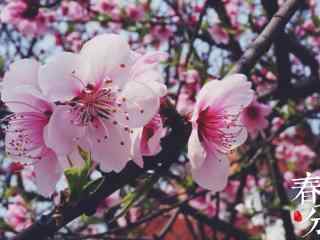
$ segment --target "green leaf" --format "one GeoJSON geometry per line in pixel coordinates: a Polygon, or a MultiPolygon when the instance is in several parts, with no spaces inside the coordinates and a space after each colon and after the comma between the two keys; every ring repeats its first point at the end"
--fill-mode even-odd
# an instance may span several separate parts
{"type": "Polygon", "coordinates": [[[4,69],[5,62],[3,58],[0,56],[0,71],[1,73],[4,69]]]}
{"type": "Polygon", "coordinates": [[[86,171],[82,168],[69,168],[64,171],[65,175],[66,176],[69,188],[70,189],[71,199],[75,199],[80,197],[83,189],[83,187],[87,182],[89,180],[88,178],[87,171],[86,171]]]}
{"type": "Polygon", "coordinates": [[[80,155],[84,161],[85,163],[85,164],[84,168],[89,171],[92,165],[92,160],[91,153],[87,151],[86,151],[79,146],[78,145],[78,150],[80,155]]]}
{"type": "Polygon", "coordinates": [[[313,22],[317,28],[320,27],[320,17],[315,15],[313,16],[312,17],[313,22]]]}
{"type": "MultiPolygon", "coordinates": [[[[79,153],[82,158],[84,161],[84,166],[81,168],[74,167],[66,169],[64,173],[66,177],[70,191],[70,196],[71,200],[74,199],[80,198],[88,187],[88,184],[90,184],[90,177],[89,179],[90,172],[92,165],[91,154],[80,147],[78,147],[79,153]]],[[[72,159],[67,159],[71,162],[72,162],[72,159]]],[[[90,188],[93,189],[94,185],[90,188]]]]}

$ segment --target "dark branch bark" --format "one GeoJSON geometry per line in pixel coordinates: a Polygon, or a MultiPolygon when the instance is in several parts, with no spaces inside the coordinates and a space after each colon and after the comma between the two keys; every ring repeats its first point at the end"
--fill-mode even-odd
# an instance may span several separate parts
{"type": "Polygon", "coordinates": [[[298,0],[288,0],[276,13],[272,18],[269,23],[262,32],[253,43],[245,52],[237,63],[231,71],[231,73],[235,73],[239,72],[248,74],[252,68],[258,60],[270,47],[273,41],[282,33],[284,28],[286,24],[294,13],[299,7],[302,1],[298,0]]]}
{"type": "MultiPolygon", "coordinates": [[[[286,41],[287,39],[285,35],[285,31],[283,27],[281,33],[276,37],[274,41],[274,50],[278,75],[278,92],[282,93],[278,96],[279,100],[284,102],[288,97],[288,93],[291,87],[291,65],[289,55],[289,47],[286,41]]],[[[271,19],[273,15],[277,12],[278,8],[278,2],[275,0],[261,0],[262,4],[266,11],[269,19],[271,19]]]]}
{"type": "MultiPolygon", "coordinates": [[[[291,64],[289,56],[289,50],[290,48],[287,43],[287,38],[283,27],[282,29],[282,33],[278,35],[274,42],[274,48],[277,66],[278,74],[278,92],[282,93],[278,96],[281,102],[283,102],[288,99],[288,93],[292,86],[291,83],[291,64]]],[[[281,209],[281,217],[282,217],[286,234],[286,238],[294,240],[295,238],[294,228],[291,220],[290,211],[283,209],[281,209]]],[[[262,4],[266,11],[269,19],[277,12],[278,8],[278,4],[277,0],[262,0],[262,4]]],[[[276,187],[280,201],[283,206],[287,205],[289,202],[286,192],[282,184],[282,181],[278,182],[277,180],[276,187]]],[[[281,179],[280,173],[276,163],[272,164],[273,174],[273,178],[281,179]]]]}
{"type": "MultiPolygon", "coordinates": [[[[220,19],[228,28],[232,29],[232,24],[225,8],[224,3],[220,0],[209,0],[208,2],[210,6],[212,6],[216,11],[220,19]]],[[[236,61],[237,60],[240,58],[243,53],[243,52],[239,43],[235,38],[234,36],[229,34],[230,41],[229,42],[227,46],[231,51],[232,55],[232,59],[236,61]]]]}
{"type": "Polygon", "coordinates": [[[295,240],[296,238],[294,231],[294,228],[291,220],[291,216],[290,211],[289,211],[282,207],[287,206],[290,204],[290,203],[287,195],[283,185],[283,178],[279,169],[278,166],[276,159],[273,158],[272,154],[269,154],[269,158],[268,160],[270,165],[270,169],[274,186],[280,201],[281,208],[280,211],[281,217],[283,220],[284,227],[286,232],[286,239],[295,240]]]}
{"type": "Polygon", "coordinates": [[[214,230],[217,230],[225,233],[229,233],[229,235],[236,239],[241,240],[248,240],[249,238],[247,234],[234,227],[233,225],[217,218],[213,217],[214,218],[209,218],[209,217],[201,213],[197,210],[190,206],[186,204],[181,206],[181,212],[191,216],[198,221],[204,223],[209,226],[214,230]]]}

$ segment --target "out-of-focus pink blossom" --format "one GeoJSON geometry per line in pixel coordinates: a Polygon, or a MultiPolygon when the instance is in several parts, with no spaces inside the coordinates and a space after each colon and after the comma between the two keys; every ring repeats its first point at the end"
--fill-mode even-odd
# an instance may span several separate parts
{"type": "Polygon", "coordinates": [[[68,34],[65,39],[65,43],[69,49],[70,49],[74,52],[78,52],[80,50],[83,43],[83,41],[81,37],[81,33],[77,32],[72,32],[68,34]]]}
{"type": "Polygon", "coordinates": [[[136,222],[142,214],[141,211],[141,209],[137,207],[131,207],[128,212],[127,216],[123,216],[118,219],[117,222],[118,223],[120,227],[124,227],[128,225],[128,222],[136,222]]]}
{"type": "Polygon", "coordinates": [[[161,138],[164,137],[165,132],[162,121],[161,116],[158,114],[152,118],[150,122],[146,124],[143,128],[134,129],[133,138],[133,142],[132,146],[133,150],[133,160],[141,167],[143,167],[143,161],[142,156],[151,156],[155,155],[159,153],[161,149],[160,142],[161,138]]]}
{"type": "Polygon", "coordinates": [[[259,132],[260,131],[268,127],[269,123],[267,119],[266,118],[271,112],[272,108],[269,106],[258,102],[256,98],[255,98],[249,106],[245,108],[241,114],[241,120],[247,129],[249,133],[252,138],[256,138],[259,132]]]}
{"type": "Polygon", "coordinates": [[[214,200],[211,200],[211,196],[210,194],[206,194],[206,195],[198,197],[190,201],[190,206],[203,212],[209,216],[210,217],[214,217],[216,214],[216,205],[214,200]]]}
{"type": "Polygon", "coordinates": [[[88,13],[87,9],[78,2],[76,1],[63,1],[61,5],[61,7],[62,15],[63,15],[71,20],[77,21],[80,20],[84,20],[88,19],[88,13]]]}
{"type": "Polygon", "coordinates": [[[166,41],[173,35],[173,31],[168,26],[164,25],[156,25],[152,27],[150,33],[153,39],[160,42],[165,41],[166,41]]]}
{"type": "Polygon", "coordinates": [[[299,131],[295,128],[289,128],[278,137],[273,142],[276,146],[275,151],[275,155],[279,162],[284,164],[285,170],[289,170],[293,172],[299,176],[303,175],[307,171],[308,171],[313,159],[316,157],[316,153],[307,145],[305,144],[305,140],[303,136],[299,135],[299,131]],[[289,164],[290,168],[287,167],[289,164]]]}
{"type": "Polygon", "coordinates": [[[227,196],[225,197],[226,201],[230,202],[234,201],[234,200],[236,196],[237,191],[240,184],[240,182],[238,181],[232,180],[234,181],[229,181],[226,187],[222,193],[223,194],[227,196]]]}
{"type": "Polygon", "coordinates": [[[279,117],[276,117],[272,119],[272,126],[271,130],[274,132],[281,128],[285,123],[285,120],[279,117]]]}
{"type": "Polygon", "coordinates": [[[129,4],[126,8],[127,14],[130,19],[130,20],[135,21],[139,21],[143,19],[144,18],[145,10],[144,6],[141,4],[135,5],[137,4],[129,4]]]}
{"type": "Polygon", "coordinates": [[[294,173],[290,171],[286,171],[283,175],[284,182],[284,186],[287,188],[289,188],[293,186],[292,178],[293,180],[294,178],[294,173]]]}
{"type": "Polygon", "coordinates": [[[240,115],[244,108],[248,106],[253,99],[253,92],[251,89],[251,83],[247,81],[246,76],[239,74],[235,74],[225,78],[224,80],[220,81],[215,80],[208,83],[200,90],[192,117],[192,131],[188,145],[188,155],[191,165],[191,170],[194,180],[202,187],[215,191],[220,191],[226,186],[228,177],[229,165],[229,161],[227,155],[230,151],[244,143],[247,138],[247,131],[240,121],[240,115]]]}
{"type": "Polygon", "coordinates": [[[25,59],[17,61],[11,65],[3,80],[3,87],[1,99],[9,108],[14,113],[7,118],[8,123],[6,131],[5,144],[7,154],[15,161],[22,163],[28,163],[32,164],[36,172],[35,179],[39,192],[48,197],[54,190],[55,185],[62,173],[55,154],[51,149],[47,147],[44,141],[45,129],[49,121],[49,118],[52,112],[52,105],[47,101],[44,98],[38,84],[38,75],[40,64],[34,60],[25,59]]]}
{"type": "Polygon", "coordinates": [[[19,162],[15,162],[11,163],[9,167],[9,171],[12,173],[16,173],[19,172],[24,169],[24,165],[19,162]]]}
{"type": "Polygon", "coordinates": [[[295,30],[296,34],[299,36],[303,37],[306,33],[310,32],[314,32],[316,28],[312,19],[307,19],[309,20],[304,21],[302,25],[298,26],[297,27],[295,30]]]}
{"type": "Polygon", "coordinates": [[[96,215],[100,217],[102,217],[104,213],[106,210],[111,208],[122,202],[121,201],[120,193],[118,190],[111,195],[103,200],[99,205],[96,211],[96,215]]]}
{"type": "Polygon", "coordinates": [[[263,96],[268,94],[272,92],[276,87],[276,85],[274,84],[272,84],[268,82],[263,82],[259,83],[256,87],[256,91],[258,96],[263,96]]]}
{"type": "Polygon", "coordinates": [[[243,2],[239,0],[224,0],[226,10],[232,24],[234,28],[239,28],[240,26],[239,22],[238,21],[238,16],[240,15],[239,13],[240,5],[244,3],[243,2]]]}
{"type": "Polygon", "coordinates": [[[54,102],[59,101],[59,105],[55,106],[48,125],[46,143],[50,147],[59,155],[65,156],[73,152],[78,145],[92,153],[93,160],[98,163],[103,171],[121,171],[130,159],[131,142],[130,133],[132,128],[142,127],[149,122],[159,109],[160,99],[166,92],[166,87],[161,82],[161,75],[158,69],[158,62],[167,56],[158,52],[141,55],[130,50],[128,43],[123,37],[113,34],[102,34],[85,43],[79,54],[63,52],[54,57],[45,65],[41,68],[39,76],[40,87],[47,98],[54,102]]]}
{"type": "Polygon", "coordinates": [[[116,0],[99,0],[93,7],[93,9],[101,13],[106,14],[112,17],[113,20],[120,20],[121,18],[121,11],[119,6],[118,5],[116,0]]]}
{"type": "Polygon", "coordinates": [[[229,36],[227,32],[221,25],[216,23],[217,24],[212,25],[208,30],[212,38],[216,43],[221,44],[228,44],[229,40],[229,36]]]}
{"type": "Polygon", "coordinates": [[[25,1],[19,0],[13,0],[8,3],[4,8],[1,13],[1,21],[7,23],[15,25],[22,34],[36,36],[43,34],[47,29],[48,20],[45,12],[40,9],[36,11],[33,10],[31,4],[28,5],[25,1]]]}
{"type": "Polygon", "coordinates": [[[31,215],[24,200],[23,200],[21,196],[16,196],[13,203],[8,204],[8,209],[5,216],[5,221],[16,231],[21,231],[30,226],[32,223],[31,215]]]}
{"type": "Polygon", "coordinates": [[[308,110],[313,110],[320,109],[320,95],[316,93],[312,95],[307,97],[305,100],[305,104],[308,110]]]}
{"type": "Polygon", "coordinates": [[[182,114],[186,115],[192,112],[196,101],[196,97],[195,99],[197,93],[200,89],[200,76],[197,70],[192,69],[181,73],[181,81],[183,81],[183,85],[177,101],[177,109],[180,114],[182,114]]]}

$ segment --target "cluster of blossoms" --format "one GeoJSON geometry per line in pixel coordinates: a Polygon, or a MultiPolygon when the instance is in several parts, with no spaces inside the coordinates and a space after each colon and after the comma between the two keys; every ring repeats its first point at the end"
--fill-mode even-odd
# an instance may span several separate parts
{"type": "Polygon", "coordinates": [[[163,135],[162,122],[157,115],[160,103],[160,97],[166,93],[166,88],[161,82],[161,77],[158,67],[159,61],[165,59],[166,55],[158,52],[141,55],[130,50],[129,45],[120,35],[106,34],[95,37],[86,43],[78,54],[66,52],[59,53],[43,65],[34,60],[28,59],[19,60],[11,65],[3,80],[2,99],[13,113],[6,119],[8,122],[5,141],[7,154],[15,161],[32,164],[35,170],[36,182],[40,192],[47,196],[51,194],[62,173],[63,167],[82,166],[81,159],[77,155],[77,146],[90,151],[94,160],[104,172],[121,171],[130,159],[139,159],[139,153],[149,155],[159,152],[159,140],[163,135]],[[138,151],[131,146],[141,146],[142,152],[138,151]]]}
{"type": "Polygon", "coordinates": [[[32,217],[27,205],[23,198],[19,195],[16,195],[13,200],[9,203],[7,212],[6,217],[6,221],[9,225],[11,227],[16,231],[20,231],[24,229],[32,224],[32,217]]]}
{"type": "Polygon", "coordinates": [[[13,24],[20,32],[26,35],[30,35],[35,36],[43,34],[48,29],[48,24],[54,20],[54,16],[48,12],[43,10],[39,9],[32,4],[28,3],[28,1],[24,0],[18,0],[16,1],[10,1],[6,6],[1,12],[1,21],[7,23],[13,24]]]}
{"type": "Polygon", "coordinates": [[[246,127],[250,135],[253,139],[257,137],[258,133],[267,128],[269,124],[268,120],[265,118],[271,113],[272,109],[271,107],[265,104],[261,103],[258,102],[256,98],[254,98],[254,99],[249,106],[245,108],[241,115],[241,120],[242,122],[246,127]]]}
{"type": "Polygon", "coordinates": [[[216,43],[221,44],[228,44],[229,40],[229,35],[225,29],[218,23],[214,23],[208,30],[212,38],[216,43]]]}
{"type": "Polygon", "coordinates": [[[286,179],[288,183],[292,178],[304,176],[306,171],[309,169],[313,159],[316,157],[316,153],[312,149],[306,142],[308,138],[302,134],[303,132],[301,129],[292,127],[282,133],[279,137],[274,140],[274,144],[277,144],[275,151],[276,157],[278,158],[285,176],[285,180],[286,179]]]}
{"type": "MultiPolygon", "coordinates": [[[[16,162],[33,165],[36,183],[41,194],[47,196],[51,195],[65,168],[83,166],[83,161],[79,155],[78,146],[90,152],[94,161],[103,172],[121,171],[130,159],[143,168],[143,156],[151,156],[161,152],[160,140],[165,134],[162,120],[159,114],[160,98],[166,94],[166,86],[161,83],[161,75],[158,64],[167,57],[164,53],[157,52],[142,54],[132,51],[127,43],[120,35],[110,34],[102,34],[85,43],[79,53],[62,52],[51,58],[44,66],[34,60],[28,59],[19,60],[11,65],[3,80],[2,99],[13,113],[6,118],[7,124],[5,143],[7,154],[16,162]]],[[[253,91],[250,84],[244,75],[232,75],[221,81],[212,80],[202,88],[196,100],[191,120],[193,128],[188,147],[188,155],[190,159],[193,178],[200,185],[213,191],[223,190],[227,182],[229,167],[228,152],[244,143],[247,137],[247,131],[240,116],[253,100],[253,91]]],[[[255,113],[263,118],[265,113],[259,113],[260,105],[253,101],[251,108],[258,107],[255,113]]],[[[198,78],[195,72],[188,72],[188,78],[198,78]]],[[[265,122],[258,118],[257,122],[265,128],[265,122]]]]}
{"type": "Polygon", "coordinates": [[[179,81],[182,81],[184,85],[182,86],[181,91],[178,97],[177,102],[177,109],[179,113],[187,115],[193,111],[194,105],[196,101],[196,95],[197,93],[200,89],[201,85],[200,80],[200,76],[197,70],[193,69],[191,69],[181,73],[181,80],[179,81]]]}
{"type": "MultiPolygon", "coordinates": [[[[267,240],[286,239],[285,229],[289,223],[281,219],[287,209],[278,198],[287,194],[289,200],[294,192],[291,188],[293,179],[305,177],[306,170],[319,177],[318,153],[320,96],[314,87],[320,55],[312,56],[320,48],[319,25],[319,1],[305,0],[300,12],[286,28],[290,68],[290,90],[281,88],[281,70],[276,47],[264,54],[250,71],[250,81],[242,74],[230,75],[221,80],[215,79],[225,75],[269,22],[270,16],[265,5],[281,6],[285,0],[255,1],[225,0],[218,1],[192,0],[163,1],[151,0],[3,0],[0,4],[0,22],[4,30],[0,38],[3,42],[0,59],[2,114],[2,136],[6,153],[0,165],[0,227],[1,239],[21,231],[29,226],[55,205],[57,210],[74,200],[85,199],[88,185],[123,174],[135,164],[143,170],[143,174],[100,202],[95,215],[79,218],[68,225],[71,231],[57,233],[57,237],[84,238],[118,238],[117,234],[127,234],[136,239],[162,232],[162,226],[172,224],[164,239],[174,239],[180,235],[184,240],[203,238],[228,239],[238,238],[230,232],[202,224],[201,215],[253,237],[267,240]],[[177,157],[163,158],[171,149],[171,138],[180,122],[186,127],[181,136],[184,142],[189,139],[187,146],[174,149],[177,157]],[[86,172],[84,187],[73,187],[68,174],[77,174],[86,172]],[[197,216],[186,214],[185,208],[173,209],[181,201],[186,208],[193,208],[197,216]],[[132,225],[138,226],[133,232],[121,231],[132,225]],[[18,60],[9,66],[10,58],[35,58],[18,60]],[[153,220],[148,216],[155,216],[162,211],[163,215],[153,220]],[[172,164],[165,173],[161,171],[168,164],[172,164]],[[52,52],[56,55],[44,61],[52,52]],[[74,188],[82,192],[73,194],[74,188]],[[160,52],[145,52],[152,49],[160,52]]],[[[302,234],[308,226],[298,225],[292,213],[293,225],[297,234],[302,234]]],[[[308,218],[312,205],[300,210],[302,220],[308,218]]]]}

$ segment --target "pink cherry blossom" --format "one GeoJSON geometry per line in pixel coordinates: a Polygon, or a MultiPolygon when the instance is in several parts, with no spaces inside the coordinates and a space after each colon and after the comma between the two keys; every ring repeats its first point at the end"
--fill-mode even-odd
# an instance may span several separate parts
{"type": "Polygon", "coordinates": [[[237,0],[224,0],[226,8],[227,13],[229,17],[234,28],[239,28],[240,26],[238,19],[239,15],[240,15],[239,10],[240,10],[240,6],[242,3],[241,1],[237,0]]]}
{"type": "Polygon", "coordinates": [[[97,210],[96,211],[96,216],[102,217],[106,210],[116,206],[116,205],[121,203],[121,200],[120,191],[116,191],[108,197],[103,200],[98,206],[97,210]]]}
{"type": "Polygon", "coordinates": [[[17,61],[11,65],[9,70],[5,75],[3,81],[2,100],[9,108],[14,113],[5,119],[8,123],[6,129],[5,145],[7,153],[14,161],[25,164],[32,164],[35,170],[35,179],[39,192],[43,195],[48,196],[54,191],[55,185],[61,175],[61,170],[54,152],[45,145],[44,138],[45,128],[49,121],[50,114],[52,113],[52,106],[43,98],[37,81],[40,64],[34,60],[23,59],[17,61]]]}
{"type": "Polygon", "coordinates": [[[20,0],[14,1],[9,2],[1,12],[1,21],[15,25],[20,32],[26,35],[31,35],[35,36],[43,34],[47,30],[47,26],[48,20],[45,12],[40,9],[35,13],[31,10],[29,5],[24,1],[20,0]]]}
{"type": "Polygon", "coordinates": [[[241,120],[247,129],[249,133],[252,138],[256,138],[259,132],[260,131],[268,127],[269,123],[267,119],[266,118],[271,112],[272,108],[269,106],[258,102],[256,98],[255,98],[249,106],[245,108],[241,114],[241,120]]]}
{"type": "Polygon", "coordinates": [[[101,11],[107,13],[111,11],[115,8],[117,4],[115,0],[100,0],[98,3],[98,4],[100,7],[101,11]]]}
{"type": "Polygon", "coordinates": [[[14,198],[14,202],[9,204],[5,217],[6,222],[16,231],[21,231],[31,225],[32,223],[31,215],[29,211],[25,202],[21,196],[17,196],[14,198]]]}
{"type": "Polygon", "coordinates": [[[24,169],[24,165],[18,162],[12,162],[9,167],[9,171],[12,173],[16,173],[19,172],[24,169]]]}
{"type": "Polygon", "coordinates": [[[112,17],[112,19],[116,20],[120,20],[121,18],[121,12],[116,0],[99,0],[93,7],[93,9],[104,14],[106,14],[112,17]]]}
{"type": "Polygon", "coordinates": [[[188,155],[191,165],[191,172],[194,179],[200,186],[215,191],[220,191],[226,186],[228,175],[229,163],[227,155],[231,150],[244,143],[247,137],[247,131],[240,120],[240,115],[243,109],[249,105],[253,98],[253,92],[250,88],[251,84],[244,75],[239,74],[235,74],[227,77],[221,81],[214,80],[209,82],[200,90],[192,117],[192,131],[188,145],[188,155]]]}
{"type": "Polygon", "coordinates": [[[181,81],[183,81],[184,85],[182,86],[181,91],[178,97],[177,108],[177,109],[179,113],[187,115],[192,112],[196,100],[195,98],[196,94],[200,89],[200,76],[197,70],[192,69],[181,73],[181,81]]]}
{"type": "Polygon", "coordinates": [[[139,21],[143,19],[144,17],[145,12],[144,7],[142,4],[137,5],[133,4],[129,4],[126,8],[127,13],[130,20],[135,21],[139,21]]]}
{"type": "Polygon", "coordinates": [[[312,94],[314,95],[308,96],[305,100],[305,104],[307,109],[309,110],[313,110],[320,109],[320,95],[317,93],[312,94]]]}
{"type": "Polygon", "coordinates": [[[81,37],[81,33],[77,32],[72,32],[68,34],[65,39],[65,43],[71,51],[76,52],[80,50],[83,43],[83,41],[81,37]]]}
{"type": "Polygon", "coordinates": [[[206,195],[198,197],[190,201],[190,206],[191,206],[196,209],[197,209],[202,212],[203,212],[210,217],[214,217],[216,214],[216,209],[217,211],[216,205],[214,200],[211,200],[211,196],[212,197],[210,193],[206,194],[206,195]]]}
{"type": "Polygon", "coordinates": [[[160,42],[165,41],[166,41],[173,35],[173,31],[169,27],[160,25],[156,25],[151,28],[151,32],[150,32],[153,39],[160,42]]]}
{"type": "Polygon", "coordinates": [[[142,156],[152,156],[157,154],[161,151],[160,140],[164,136],[165,132],[162,121],[161,116],[158,114],[152,118],[150,122],[146,124],[143,128],[134,129],[133,138],[133,142],[132,146],[133,156],[134,161],[141,167],[143,167],[143,161],[142,156]]]}
{"type": "Polygon", "coordinates": [[[232,180],[234,181],[229,181],[225,189],[224,188],[224,193],[226,196],[226,200],[229,202],[233,202],[235,200],[238,188],[239,188],[240,182],[238,181],[232,180]]]}
{"type": "Polygon", "coordinates": [[[208,30],[212,38],[216,43],[221,44],[228,44],[229,40],[229,36],[225,29],[220,25],[218,24],[213,24],[208,30]]]}
{"type": "Polygon", "coordinates": [[[129,46],[123,37],[113,34],[102,34],[85,43],[79,54],[63,52],[54,57],[39,70],[39,85],[46,97],[57,104],[54,109],[48,125],[46,143],[50,147],[60,156],[65,156],[70,154],[75,150],[77,145],[91,152],[95,162],[100,164],[100,168],[105,172],[113,171],[120,172],[130,159],[131,139],[130,135],[131,129],[141,127],[150,121],[159,109],[160,97],[166,93],[166,87],[161,82],[161,75],[158,69],[158,62],[167,56],[158,52],[141,55],[130,50],[129,46]]]}
{"type": "Polygon", "coordinates": [[[71,1],[65,2],[64,0],[61,5],[62,14],[72,20],[76,20],[74,21],[81,20],[86,20],[88,17],[88,12],[86,8],[76,1],[71,1]]]}

